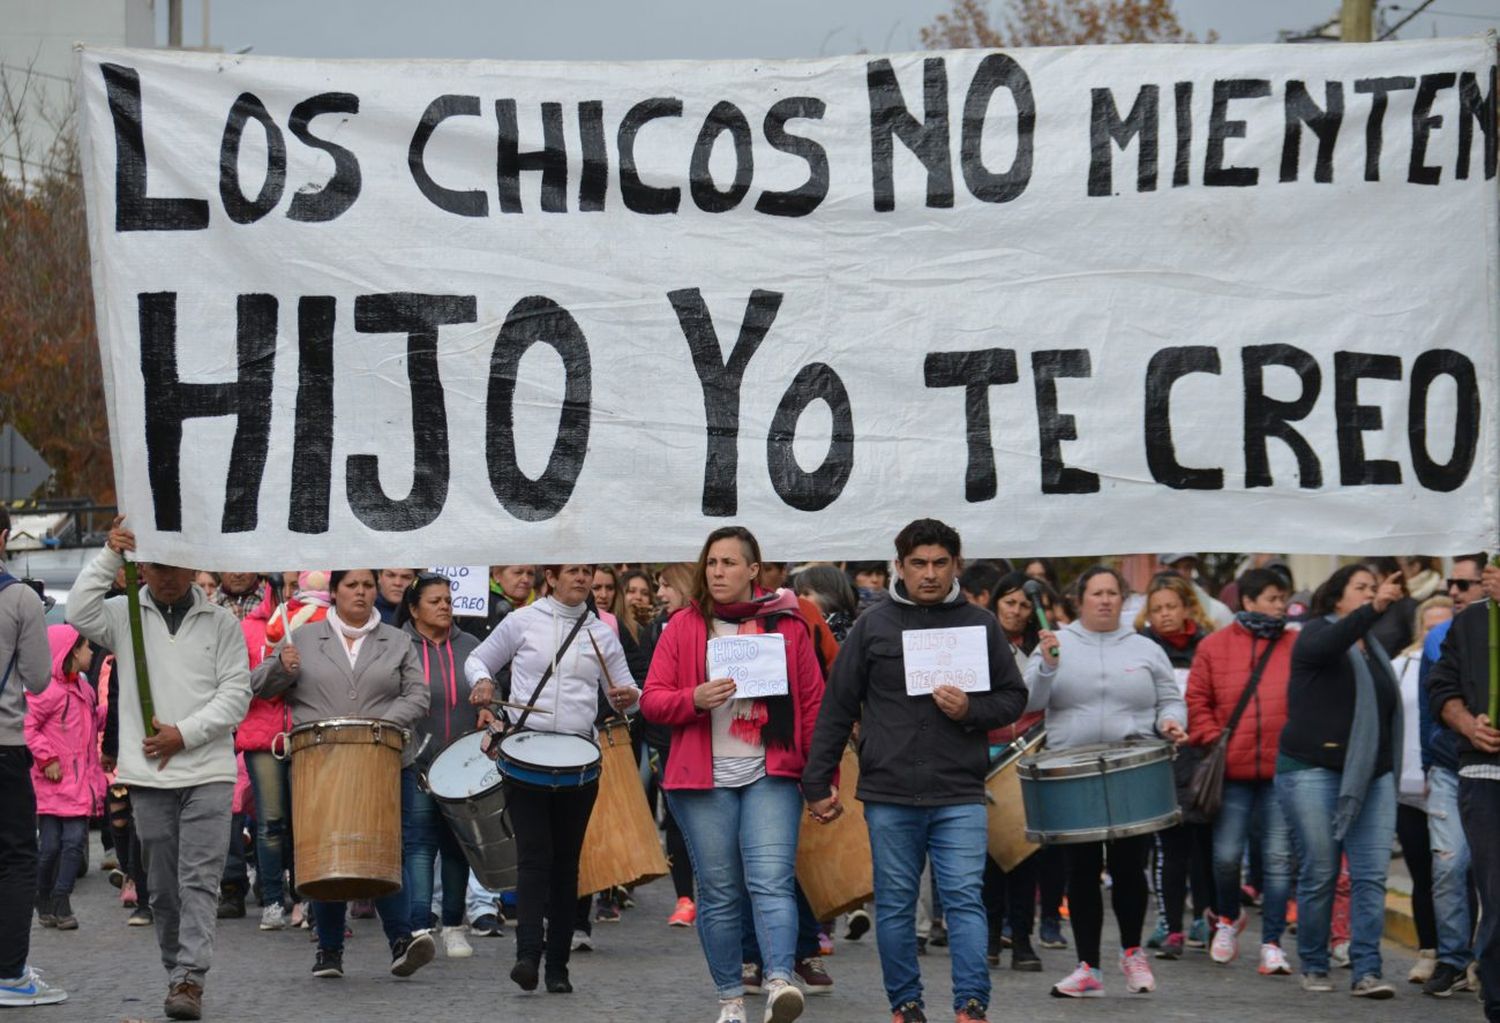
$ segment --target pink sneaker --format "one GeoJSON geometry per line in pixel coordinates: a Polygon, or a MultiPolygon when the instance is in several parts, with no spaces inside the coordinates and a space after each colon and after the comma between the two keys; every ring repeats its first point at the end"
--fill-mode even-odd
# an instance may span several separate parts
{"type": "Polygon", "coordinates": [[[1105,996],[1101,973],[1098,969],[1090,967],[1087,963],[1080,962],[1075,970],[1067,977],[1052,987],[1051,994],[1055,997],[1085,998],[1105,996]]]}
{"type": "Polygon", "coordinates": [[[1248,922],[1246,914],[1242,912],[1237,919],[1232,922],[1220,917],[1215,921],[1213,937],[1210,946],[1210,957],[1215,963],[1226,964],[1236,959],[1239,954],[1238,938],[1248,922]]]}
{"type": "Polygon", "coordinates": [[[1121,952],[1121,967],[1126,979],[1128,993],[1148,993],[1155,990],[1155,981],[1144,951],[1139,947],[1121,952]]]}
{"type": "Polygon", "coordinates": [[[127,877],[124,881],[121,887],[120,900],[123,907],[130,908],[136,908],[138,901],[138,897],[136,887],[133,880],[127,877]]]}

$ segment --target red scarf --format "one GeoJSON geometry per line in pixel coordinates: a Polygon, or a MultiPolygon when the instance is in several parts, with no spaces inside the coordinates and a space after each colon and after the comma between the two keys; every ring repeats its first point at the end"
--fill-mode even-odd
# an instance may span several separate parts
{"type": "MultiPolygon", "coordinates": [[[[796,595],[787,590],[778,590],[773,593],[757,590],[749,601],[732,602],[726,604],[710,603],[709,607],[714,618],[738,624],[738,635],[763,634],[766,630],[766,620],[774,615],[791,613],[801,615],[796,595]]],[[[762,730],[771,717],[765,699],[731,701],[733,715],[729,728],[730,734],[751,745],[762,746],[762,730]]]]}

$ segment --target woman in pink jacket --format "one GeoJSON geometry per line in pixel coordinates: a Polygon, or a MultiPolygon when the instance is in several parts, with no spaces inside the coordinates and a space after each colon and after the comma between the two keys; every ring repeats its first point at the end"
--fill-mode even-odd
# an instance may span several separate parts
{"type": "Polygon", "coordinates": [[[719,1023],[744,1023],[741,930],[741,891],[748,888],[759,945],[764,955],[768,1023],[788,1023],[802,1013],[803,997],[792,983],[798,914],[794,890],[795,853],[802,808],[800,781],[824,689],[822,673],[795,596],[788,591],[766,592],[755,587],[761,561],[757,541],[747,529],[731,526],[712,531],[698,560],[696,591],[700,598],[671,617],[656,648],[640,703],[647,721],[672,727],[672,741],[662,784],[686,840],[698,884],[697,928],[720,1003],[719,1023]],[[784,641],[787,694],[735,699],[737,684],[726,669],[709,672],[709,640],[774,634],[784,641]]]}
{"type": "Polygon", "coordinates": [[[33,758],[32,783],[36,793],[39,842],[37,911],[41,924],[71,931],[79,927],[70,905],[70,896],[83,859],[90,817],[101,814],[105,780],[100,762],[98,742],[104,720],[94,689],[83,674],[93,655],[91,644],[69,625],[51,625],[47,632],[53,660],[50,686],[38,694],[27,694],[26,742],[33,758]]]}

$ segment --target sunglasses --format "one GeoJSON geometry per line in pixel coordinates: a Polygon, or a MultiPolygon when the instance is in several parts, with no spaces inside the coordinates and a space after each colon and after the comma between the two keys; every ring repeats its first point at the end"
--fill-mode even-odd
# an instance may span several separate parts
{"type": "Polygon", "coordinates": [[[1448,589],[1457,588],[1462,592],[1466,592],[1471,588],[1480,584],[1480,580],[1460,579],[1450,578],[1446,580],[1448,589]]]}

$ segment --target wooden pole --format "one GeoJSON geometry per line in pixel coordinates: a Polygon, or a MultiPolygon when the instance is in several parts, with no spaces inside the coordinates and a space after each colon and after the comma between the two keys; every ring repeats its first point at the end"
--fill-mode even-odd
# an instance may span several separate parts
{"type": "Polygon", "coordinates": [[[154,713],[144,641],[139,594],[138,570],[135,562],[127,560],[125,564],[128,616],[136,681],[145,736],[155,735],[153,724],[154,713]]]}
{"type": "Polygon", "coordinates": [[[1371,42],[1373,38],[1373,18],[1374,0],[1342,0],[1341,19],[1341,42],[1371,42]]]}
{"type": "MultiPolygon", "coordinates": [[[[1490,727],[1496,727],[1496,722],[1500,717],[1500,604],[1491,599],[1488,604],[1489,697],[1488,704],[1488,712],[1490,727]]],[[[1490,561],[1493,566],[1500,567],[1500,554],[1490,561]]]]}

